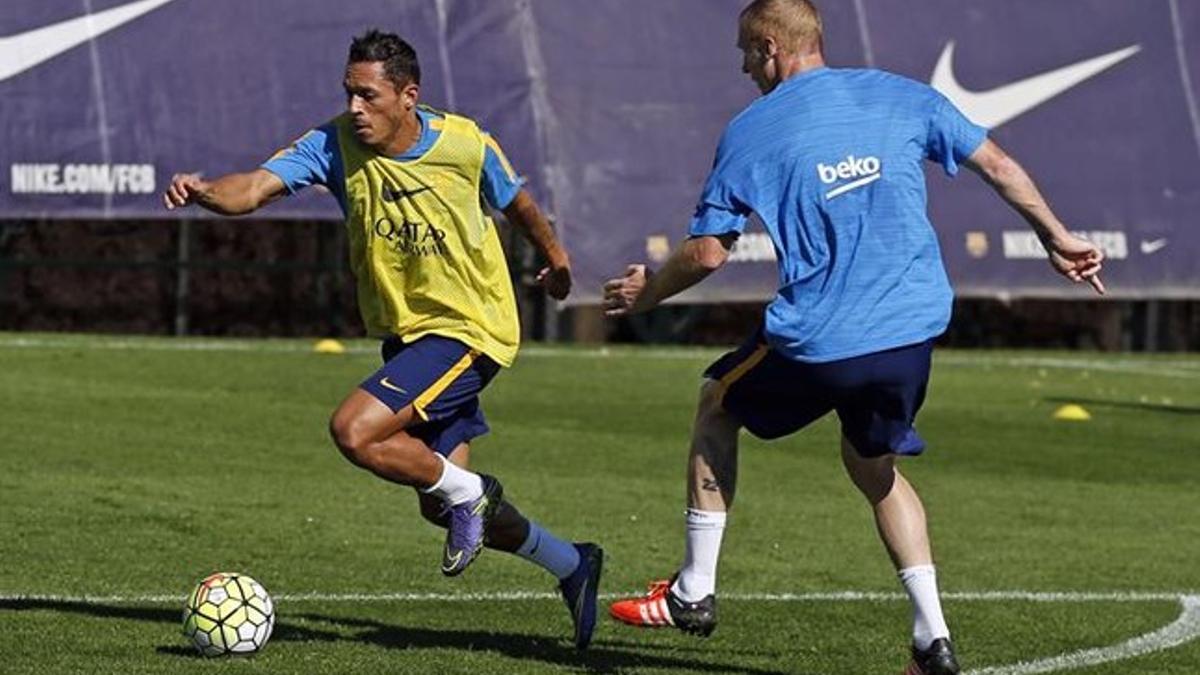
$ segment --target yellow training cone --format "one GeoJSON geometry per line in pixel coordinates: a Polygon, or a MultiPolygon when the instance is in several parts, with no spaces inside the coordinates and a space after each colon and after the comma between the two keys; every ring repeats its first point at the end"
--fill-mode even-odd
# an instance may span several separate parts
{"type": "Polygon", "coordinates": [[[346,349],[342,343],[335,339],[321,339],[313,346],[313,351],[323,354],[340,354],[345,353],[346,349]]]}
{"type": "Polygon", "coordinates": [[[1069,404],[1061,407],[1054,413],[1053,417],[1058,420],[1077,421],[1086,421],[1091,419],[1090,413],[1081,406],[1074,404],[1069,404]]]}

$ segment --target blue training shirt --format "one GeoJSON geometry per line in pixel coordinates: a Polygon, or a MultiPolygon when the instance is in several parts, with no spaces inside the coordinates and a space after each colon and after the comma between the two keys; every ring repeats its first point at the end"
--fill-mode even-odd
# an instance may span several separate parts
{"type": "Polygon", "coordinates": [[[934,230],[926,214],[926,189],[922,160],[939,162],[949,175],[986,140],[986,130],[970,122],[941,94],[925,84],[878,70],[818,68],[790,78],[746,108],[726,128],[689,232],[693,236],[741,233],[750,214],[757,214],[774,244],[778,260],[779,289],[766,311],[764,332],[770,345],[786,356],[799,361],[822,362],[843,359],[924,341],[943,333],[950,319],[952,295],[934,230]]]}
{"type": "MultiPolygon", "coordinates": [[[[324,185],[333,193],[345,214],[347,210],[344,189],[345,184],[337,132],[333,124],[329,123],[313,129],[302,136],[290,146],[278,152],[261,166],[279,177],[291,194],[314,184],[324,185]]],[[[516,174],[497,142],[485,132],[485,155],[481,183],[481,195],[494,209],[504,209],[510,204],[524,184],[524,180],[516,174]]],[[[432,108],[418,107],[417,112],[422,131],[417,142],[403,154],[394,158],[400,161],[417,160],[430,149],[440,135],[440,121],[444,117],[432,108]]]]}

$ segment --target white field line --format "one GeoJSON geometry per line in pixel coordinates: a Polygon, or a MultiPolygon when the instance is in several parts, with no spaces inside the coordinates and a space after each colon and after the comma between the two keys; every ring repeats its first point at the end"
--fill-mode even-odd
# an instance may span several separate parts
{"type": "Polygon", "coordinates": [[[1029,675],[1075,669],[1110,662],[1129,659],[1179,646],[1200,637],[1200,596],[1192,595],[1179,598],[1183,609],[1179,617],[1172,623],[1160,629],[1111,646],[1086,649],[1058,656],[1004,666],[998,666],[967,671],[964,675],[1029,675]]]}
{"type": "MultiPolygon", "coordinates": [[[[558,592],[530,591],[501,591],[474,593],[336,593],[308,592],[271,594],[276,602],[353,602],[376,603],[403,602],[508,602],[538,600],[559,600],[558,592]]],[[[1131,603],[1181,601],[1185,598],[1200,598],[1200,594],[1191,591],[1147,592],[1043,592],[1019,590],[944,592],[941,598],[953,601],[982,602],[1009,601],[1047,603],[1079,603],[1098,602],[1131,603]]],[[[907,595],[897,592],[836,591],[831,592],[783,593],[721,593],[722,601],[773,602],[895,602],[907,600],[907,595]]],[[[169,603],[184,601],[185,594],[65,595],[27,593],[0,593],[0,602],[34,601],[91,604],[169,603]]],[[[642,590],[603,594],[598,597],[608,600],[639,595],[642,590]]]]}
{"type": "MultiPolygon", "coordinates": [[[[312,353],[311,345],[302,341],[183,338],[131,338],[26,336],[12,333],[0,335],[0,349],[59,349],[180,352],[213,352],[312,353]]],[[[1170,359],[1141,360],[1118,357],[1080,357],[994,356],[985,352],[965,353],[947,353],[938,351],[934,357],[936,364],[952,367],[995,367],[1093,370],[1185,379],[1200,379],[1200,360],[1170,359]]],[[[664,348],[626,346],[585,348],[568,348],[535,345],[521,348],[520,356],[534,358],[628,359],[649,360],[711,360],[723,352],[720,348],[664,348]]],[[[378,354],[378,347],[373,343],[356,340],[347,342],[346,349],[349,354],[378,354]]]]}

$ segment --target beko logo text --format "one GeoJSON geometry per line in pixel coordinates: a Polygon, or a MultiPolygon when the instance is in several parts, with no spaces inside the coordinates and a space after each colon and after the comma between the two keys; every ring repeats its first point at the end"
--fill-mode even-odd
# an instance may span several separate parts
{"type": "Polygon", "coordinates": [[[830,185],[841,180],[852,180],[828,191],[825,195],[825,200],[830,200],[843,194],[870,184],[880,178],[882,165],[879,158],[872,156],[859,158],[850,154],[846,159],[833,165],[818,163],[817,168],[818,176],[822,183],[830,185]]]}
{"type": "Polygon", "coordinates": [[[841,180],[864,177],[879,173],[881,166],[880,160],[876,157],[871,156],[863,158],[857,158],[852,154],[843,161],[831,166],[818,162],[817,170],[822,182],[828,184],[841,180]]]}
{"type": "Polygon", "coordinates": [[[11,194],[148,194],[154,192],[156,183],[155,166],[148,164],[12,164],[11,169],[11,194]]]}

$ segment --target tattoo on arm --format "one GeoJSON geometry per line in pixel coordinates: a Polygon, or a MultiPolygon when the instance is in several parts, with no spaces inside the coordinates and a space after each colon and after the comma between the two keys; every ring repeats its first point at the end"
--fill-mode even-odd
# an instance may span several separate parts
{"type": "Polygon", "coordinates": [[[706,491],[713,492],[720,492],[720,487],[718,481],[714,478],[704,478],[702,482],[702,489],[706,491]]]}

